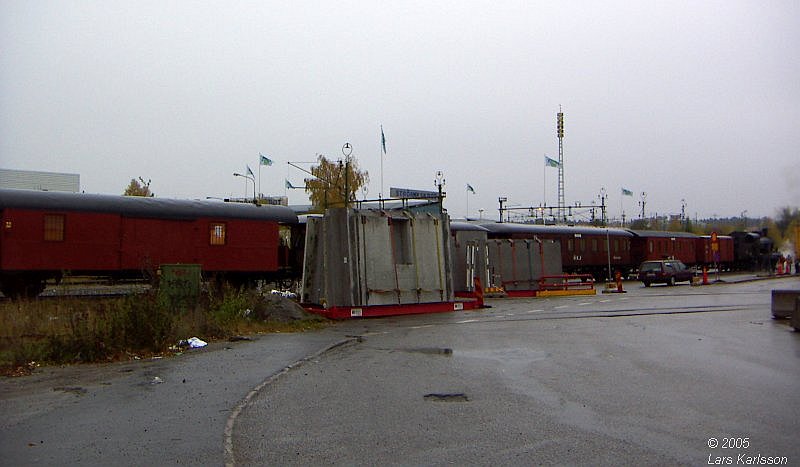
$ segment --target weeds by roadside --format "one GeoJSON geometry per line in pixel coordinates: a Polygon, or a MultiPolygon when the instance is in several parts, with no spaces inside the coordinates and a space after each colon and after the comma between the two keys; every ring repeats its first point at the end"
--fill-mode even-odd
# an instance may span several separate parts
{"type": "Polygon", "coordinates": [[[29,373],[37,364],[56,364],[112,361],[144,355],[167,354],[171,346],[188,337],[199,336],[206,340],[223,339],[240,335],[273,332],[296,332],[325,327],[327,319],[307,314],[294,302],[271,295],[263,296],[253,291],[227,289],[220,292],[203,294],[197,303],[177,305],[156,291],[116,298],[95,299],[77,298],[65,298],[53,300],[31,300],[0,303],[0,373],[9,375],[29,373]]]}

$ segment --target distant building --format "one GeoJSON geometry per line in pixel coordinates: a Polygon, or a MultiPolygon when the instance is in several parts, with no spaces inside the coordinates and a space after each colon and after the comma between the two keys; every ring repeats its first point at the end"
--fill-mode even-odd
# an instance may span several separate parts
{"type": "MultiPolygon", "coordinates": [[[[288,197],[284,196],[267,196],[261,195],[258,199],[258,204],[265,205],[273,205],[288,206],[288,197]]],[[[232,197],[230,198],[226,198],[223,200],[227,202],[248,203],[253,203],[253,198],[236,198],[232,197]]]]}
{"type": "Polygon", "coordinates": [[[0,169],[0,188],[23,189],[45,191],[55,191],[76,193],[80,191],[80,174],[75,174],[18,170],[4,169],[0,169]]]}

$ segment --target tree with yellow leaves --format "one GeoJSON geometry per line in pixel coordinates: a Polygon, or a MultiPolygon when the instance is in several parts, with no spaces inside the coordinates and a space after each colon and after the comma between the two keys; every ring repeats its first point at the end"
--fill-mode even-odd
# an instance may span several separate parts
{"type": "Polygon", "coordinates": [[[151,179],[146,181],[140,176],[138,181],[132,178],[128,186],[124,191],[123,196],[135,196],[150,197],[154,197],[154,194],[151,192],[150,187],[151,179]]]}
{"type": "Polygon", "coordinates": [[[355,158],[348,158],[344,161],[331,161],[321,154],[318,158],[318,165],[311,167],[311,174],[315,177],[305,179],[305,185],[315,212],[321,212],[330,207],[345,207],[345,198],[350,202],[355,201],[355,196],[359,189],[369,182],[368,172],[359,170],[358,164],[355,158]]]}

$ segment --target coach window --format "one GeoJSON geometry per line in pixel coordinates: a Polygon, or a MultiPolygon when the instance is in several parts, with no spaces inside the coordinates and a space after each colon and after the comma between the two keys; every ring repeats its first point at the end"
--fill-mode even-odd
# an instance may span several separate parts
{"type": "Polygon", "coordinates": [[[51,214],[49,215],[44,215],[44,241],[52,241],[57,242],[64,241],[65,221],[65,215],[51,214]]]}
{"type": "Polygon", "coordinates": [[[210,223],[210,245],[226,245],[226,223],[210,223]]]}

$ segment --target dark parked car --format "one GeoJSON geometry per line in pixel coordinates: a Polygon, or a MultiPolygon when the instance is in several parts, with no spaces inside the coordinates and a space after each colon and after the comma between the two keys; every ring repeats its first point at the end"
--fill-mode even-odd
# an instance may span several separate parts
{"type": "Polygon", "coordinates": [[[684,263],[678,260],[658,260],[654,261],[645,261],[640,265],[638,278],[647,288],[653,283],[665,283],[671,286],[678,282],[687,281],[691,282],[693,275],[692,271],[687,268],[684,263]]]}

